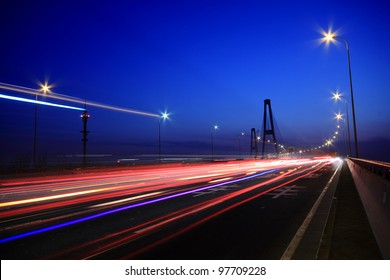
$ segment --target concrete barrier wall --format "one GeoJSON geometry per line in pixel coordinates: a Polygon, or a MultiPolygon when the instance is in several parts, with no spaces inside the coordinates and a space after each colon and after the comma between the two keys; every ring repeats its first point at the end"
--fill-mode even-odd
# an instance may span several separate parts
{"type": "Polygon", "coordinates": [[[373,232],[384,259],[390,259],[390,181],[383,176],[380,176],[360,166],[359,165],[359,160],[347,159],[347,162],[359,194],[367,214],[373,232]]]}

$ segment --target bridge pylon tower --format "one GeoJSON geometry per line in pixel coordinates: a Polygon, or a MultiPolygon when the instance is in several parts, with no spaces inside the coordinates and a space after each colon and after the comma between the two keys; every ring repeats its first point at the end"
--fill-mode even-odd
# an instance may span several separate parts
{"type": "Polygon", "coordinates": [[[272,145],[273,144],[275,148],[275,152],[278,156],[278,147],[276,138],[275,133],[273,117],[271,105],[271,100],[269,99],[265,99],[264,102],[264,109],[263,124],[262,145],[262,158],[264,158],[266,139],[266,135],[271,135],[273,139],[272,145]],[[267,114],[269,118],[269,122],[267,122],[267,114]],[[268,115],[267,112],[267,107],[268,109],[268,115]]]}
{"type": "Polygon", "coordinates": [[[250,154],[252,157],[254,152],[254,157],[257,158],[258,156],[258,140],[256,135],[256,131],[255,128],[252,128],[251,131],[251,139],[250,150],[250,154]]]}

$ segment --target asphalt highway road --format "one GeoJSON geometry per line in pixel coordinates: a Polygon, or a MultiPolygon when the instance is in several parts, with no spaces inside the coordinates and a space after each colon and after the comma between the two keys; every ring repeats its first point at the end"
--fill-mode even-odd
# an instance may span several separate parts
{"type": "Polygon", "coordinates": [[[283,255],[315,204],[321,196],[341,163],[337,158],[319,158],[321,159],[251,160],[194,164],[158,165],[102,171],[92,173],[0,180],[0,249],[1,259],[280,259],[283,255]]]}

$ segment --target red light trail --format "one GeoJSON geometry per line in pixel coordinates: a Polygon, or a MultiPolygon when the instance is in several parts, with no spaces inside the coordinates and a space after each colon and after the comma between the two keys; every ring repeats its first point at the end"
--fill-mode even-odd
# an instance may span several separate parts
{"type": "Polygon", "coordinates": [[[0,243],[6,243],[86,222],[133,209],[170,202],[170,210],[166,212],[155,209],[149,218],[101,237],[73,246],[49,256],[49,258],[61,258],[64,254],[77,255],[80,250],[84,252],[81,258],[91,258],[110,250],[122,246],[186,218],[194,214],[215,209],[212,213],[168,236],[128,254],[125,258],[130,258],[176,236],[221,214],[234,208],[319,170],[334,160],[330,159],[300,160],[289,160],[249,161],[190,165],[158,166],[101,173],[40,178],[25,180],[12,179],[1,182],[0,194],[3,198],[0,204],[0,243]],[[197,192],[208,191],[219,192],[218,196],[196,196],[197,192]],[[174,203],[181,197],[186,197],[185,203],[179,204],[174,203]],[[227,191],[231,185],[242,184],[227,191]],[[221,205],[230,204],[221,209],[221,205]]]}

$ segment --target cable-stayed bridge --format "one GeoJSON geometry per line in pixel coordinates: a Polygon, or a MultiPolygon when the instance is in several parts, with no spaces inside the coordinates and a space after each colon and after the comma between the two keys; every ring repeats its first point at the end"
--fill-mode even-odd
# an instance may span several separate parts
{"type": "MultiPolygon", "coordinates": [[[[215,155],[192,157],[175,156],[169,163],[161,153],[154,155],[157,161],[139,164],[131,159],[122,159],[114,166],[98,167],[93,164],[64,169],[48,168],[39,171],[35,168],[26,168],[30,173],[17,174],[3,173],[0,178],[0,250],[2,259],[344,259],[390,259],[389,230],[389,185],[390,164],[355,158],[343,159],[325,154],[316,156],[306,150],[290,151],[277,141],[278,135],[274,124],[269,127],[265,119],[264,125],[256,136],[256,128],[250,148],[259,144],[272,147],[276,156],[259,155],[220,157],[215,155]],[[272,137],[273,143],[267,141],[268,136],[272,137]]],[[[328,140],[328,144],[317,145],[317,150],[328,149],[335,140],[328,140]]],[[[160,115],[143,112],[145,116],[160,119],[160,115]]],[[[79,106],[91,103],[80,100],[79,106]]],[[[29,89],[13,87],[18,90],[29,91],[29,89]]],[[[266,109],[272,109],[267,101],[266,109]]]]}

